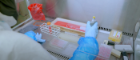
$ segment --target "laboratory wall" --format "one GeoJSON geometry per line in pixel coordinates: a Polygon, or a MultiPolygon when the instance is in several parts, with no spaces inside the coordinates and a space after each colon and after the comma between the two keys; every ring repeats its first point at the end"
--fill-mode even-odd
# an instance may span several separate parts
{"type": "Polygon", "coordinates": [[[124,32],[133,33],[135,25],[137,21],[140,21],[140,3],[139,5],[140,0],[29,0],[31,5],[31,3],[39,3],[43,4],[43,11],[45,15],[46,16],[52,18],[60,17],[73,20],[82,22],[87,23],[85,22],[90,21],[92,20],[92,16],[93,16],[97,17],[95,18],[98,22],[100,27],[102,27],[106,28],[119,30],[124,32]]]}

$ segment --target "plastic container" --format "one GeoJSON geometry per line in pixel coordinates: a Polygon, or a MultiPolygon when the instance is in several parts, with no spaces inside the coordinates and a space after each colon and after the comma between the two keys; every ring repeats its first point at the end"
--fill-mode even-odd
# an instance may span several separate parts
{"type": "Polygon", "coordinates": [[[95,16],[93,16],[93,18],[90,24],[91,26],[94,25],[95,21],[96,23],[95,16]]]}
{"type": "Polygon", "coordinates": [[[95,60],[109,60],[111,53],[112,48],[109,46],[105,44],[101,44],[101,46],[99,48],[99,53],[95,60]]]}
{"type": "Polygon", "coordinates": [[[140,39],[138,38],[136,38],[135,45],[135,51],[136,57],[137,55],[140,60],[140,39]]]}
{"type": "Polygon", "coordinates": [[[60,28],[58,27],[53,26],[49,25],[46,24],[48,23],[44,23],[40,25],[40,28],[41,32],[51,35],[57,37],[60,32],[60,28]]]}
{"type": "Polygon", "coordinates": [[[121,41],[122,36],[122,32],[114,30],[112,30],[110,34],[108,39],[114,42],[120,43],[121,41]]]}

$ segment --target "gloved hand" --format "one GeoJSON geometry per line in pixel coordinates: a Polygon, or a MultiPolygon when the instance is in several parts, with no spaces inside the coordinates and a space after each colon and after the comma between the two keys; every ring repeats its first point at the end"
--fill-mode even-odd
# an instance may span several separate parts
{"type": "Polygon", "coordinates": [[[90,21],[88,21],[86,27],[85,37],[92,37],[96,38],[98,33],[98,22],[95,22],[93,26],[90,25],[90,21]]]}
{"type": "Polygon", "coordinates": [[[94,60],[98,54],[99,52],[99,47],[98,49],[99,45],[98,47],[98,41],[97,43],[96,37],[98,33],[98,24],[96,21],[95,24],[92,26],[90,26],[90,22],[88,21],[87,23],[85,37],[81,37],[78,42],[79,45],[73,54],[73,56],[68,60],[94,60]]]}
{"type": "Polygon", "coordinates": [[[32,39],[36,41],[37,41],[36,36],[35,38],[36,34],[34,31],[29,31],[24,34],[26,35],[32,39]]]}
{"type": "Polygon", "coordinates": [[[35,37],[36,37],[37,41],[40,42],[44,43],[46,41],[44,39],[40,39],[42,38],[42,34],[40,33],[41,34],[37,33],[35,37]]]}
{"type": "Polygon", "coordinates": [[[40,33],[41,34],[37,33],[37,34],[33,31],[29,31],[24,34],[36,41],[42,44],[43,43],[46,41],[44,39],[40,39],[42,38],[42,34],[40,33]]]}

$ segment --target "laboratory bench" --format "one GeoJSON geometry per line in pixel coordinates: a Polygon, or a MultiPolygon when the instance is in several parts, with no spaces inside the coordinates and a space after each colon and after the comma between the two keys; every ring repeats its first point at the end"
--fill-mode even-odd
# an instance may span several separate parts
{"type": "MultiPolygon", "coordinates": [[[[36,33],[39,32],[37,33],[42,33],[42,39],[44,39],[47,41],[43,44],[41,45],[50,53],[54,56],[58,58],[60,60],[68,60],[71,56],[72,58],[73,53],[76,49],[78,46],[78,44],[73,43],[66,41],[58,42],[58,44],[61,44],[62,42],[66,43],[65,46],[61,46],[64,48],[57,48],[51,45],[52,40],[61,40],[59,39],[58,38],[51,35],[49,35],[45,33],[41,32],[40,27],[35,26],[33,25],[34,21],[35,20],[29,20],[31,21],[27,21],[29,22],[21,26],[16,29],[14,29],[14,30],[24,34],[26,32],[32,30],[36,32],[36,33]]],[[[101,43],[102,44],[104,40],[108,40],[108,38],[110,33],[111,32],[106,30],[100,29],[99,30],[99,34],[98,32],[97,38],[96,38],[99,44],[99,47],[101,43]]],[[[133,48],[133,37],[131,36],[123,35],[122,38],[122,43],[121,44],[127,45],[131,45],[133,48]]],[[[122,60],[122,57],[121,59],[117,59],[117,58],[111,55],[109,60],[122,60]]],[[[133,54],[128,54],[128,56],[129,60],[134,60],[134,59],[133,56],[134,58],[133,54]]],[[[50,22],[54,20],[50,18],[46,18],[47,21],[45,22],[50,21],[50,22]]]]}

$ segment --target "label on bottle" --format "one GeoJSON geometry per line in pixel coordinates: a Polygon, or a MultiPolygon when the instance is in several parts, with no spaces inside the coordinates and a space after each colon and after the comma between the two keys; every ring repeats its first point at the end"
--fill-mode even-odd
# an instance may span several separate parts
{"type": "Polygon", "coordinates": [[[113,36],[119,38],[121,34],[121,32],[115,31],[114,32],[113,36]]]}

